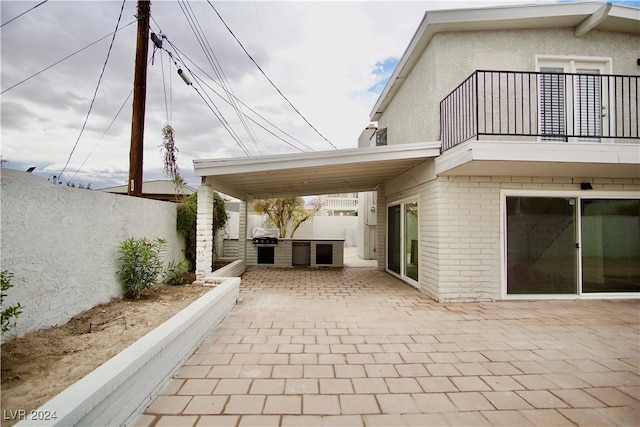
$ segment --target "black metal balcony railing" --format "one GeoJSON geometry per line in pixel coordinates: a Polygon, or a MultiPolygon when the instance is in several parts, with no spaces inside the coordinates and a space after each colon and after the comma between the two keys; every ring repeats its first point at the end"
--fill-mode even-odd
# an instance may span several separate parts
{"type": "Polygon", "coordinates": [[[440,118],[442,149],[444,151],[470,139],[480,140],[480,136],[495,136],[529,137],[535,141],[583,141],[596,142],[605,139],[639,139],[639,76],[501,71],[476,71],[440,102],[440,118]]]}

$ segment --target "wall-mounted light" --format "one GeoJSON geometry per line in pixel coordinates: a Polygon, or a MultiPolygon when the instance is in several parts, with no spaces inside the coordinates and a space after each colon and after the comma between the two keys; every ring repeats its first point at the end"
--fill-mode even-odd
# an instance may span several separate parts
{"type": "Polygon", "coordinates": [[[593,188],[591,183],[589,182],[581,182],[580,185],[581,190],[592,190],[593,188]]]}

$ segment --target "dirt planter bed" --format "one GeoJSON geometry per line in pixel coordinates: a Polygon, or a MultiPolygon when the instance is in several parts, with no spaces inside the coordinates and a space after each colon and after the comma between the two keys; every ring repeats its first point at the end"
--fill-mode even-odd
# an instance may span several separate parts
{"type": "Polygon", "coordinates": [[[26,414],[30,417],[16,425],[21,426],[121,425],[131,424],[162,389],[165,384],[198,347],[209,332],[217,326],[236,303],[239,293],[240,278],[236,277],[218,278],[221,283],[153,330],[34,411],[26,414]]]}

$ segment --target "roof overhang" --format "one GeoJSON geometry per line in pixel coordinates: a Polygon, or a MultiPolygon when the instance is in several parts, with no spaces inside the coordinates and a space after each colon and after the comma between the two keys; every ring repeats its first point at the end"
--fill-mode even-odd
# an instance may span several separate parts
{"type": "Polygon", "coordinates": [[[425,13],[422,21],[379,97],[370,114],[371,121],[377,121],[401,86],[435,34],[446,32],[547,28],[574,28],[576,37],[582,36],[593,29],[640,34],[640,14],[638,9],[629,7],[598,2],[585,2],[583,3],[566,3],[523,5],[429,11],[425,13]]]}
{"type": "Polygon", "coordinates": [[[623,178],[640,178],[640,151],[637,143],[573,143],[484,141],[468,141],[442,154],[435,162],[436,174],[446,176],[505,176],[528,177],[554,177],[623,178]]]}
{"type": "Polygon", "coordinates": [[[196,176],[202,177],[203,183],[222,193],[244,200],[366,191],[372,191],[377,187],[427,159],[437,157],[440,153],[440,142],[430,142],[399,145],[348,149],[342,150],[238,158],[194,160],[194,171],[196,176]]]}

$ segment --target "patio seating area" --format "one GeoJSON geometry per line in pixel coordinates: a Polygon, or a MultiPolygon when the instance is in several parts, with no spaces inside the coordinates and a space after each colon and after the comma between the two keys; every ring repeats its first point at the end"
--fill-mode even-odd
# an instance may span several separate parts
{"type": "Polygon", "coordinates": [[[464,303],[439,304],[393,276],[373,268],[314,269],[250,267],[242,277],[239,303],[138,419],[137,426],[351,426],[502,425],[640,425],[640,301],[579,301],[567,300],[464,303]]]}

